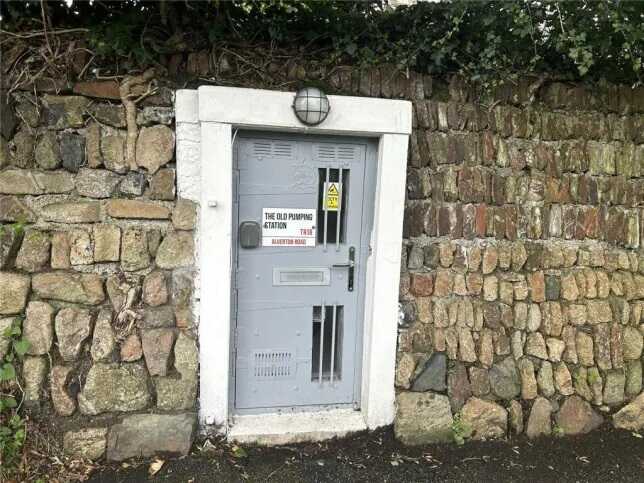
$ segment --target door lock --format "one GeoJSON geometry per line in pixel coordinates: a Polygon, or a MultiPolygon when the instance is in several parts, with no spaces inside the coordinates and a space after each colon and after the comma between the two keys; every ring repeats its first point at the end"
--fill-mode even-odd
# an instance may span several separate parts
{"type": "Polygon", "coordinates": [[[355,248],[350,246],[349,251],[349,258],[348,262],[342,263],[337,263],[332,265],[333,268],[348,268],[348,291],[351,292],[353,291],[354,281],[354,275],[356,263],[355,262],[355,248]]]}
{"type": "Polygon", "coordinates": [[[261,228],[258,222],[252,221],[243,221],[239,227],[239,238],[240,244],[242,248],[257,248],[260,243],[261,228]]]}

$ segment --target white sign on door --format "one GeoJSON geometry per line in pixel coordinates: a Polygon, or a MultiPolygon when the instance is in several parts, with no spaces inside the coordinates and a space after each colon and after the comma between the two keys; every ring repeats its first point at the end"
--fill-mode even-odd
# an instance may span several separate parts
{"type": "Polygon", "coordinates": [[[316,243],[316,223],[317,209],[269,208],[262,208],[262,246],[299,247],[314,247],[316,243]]]}

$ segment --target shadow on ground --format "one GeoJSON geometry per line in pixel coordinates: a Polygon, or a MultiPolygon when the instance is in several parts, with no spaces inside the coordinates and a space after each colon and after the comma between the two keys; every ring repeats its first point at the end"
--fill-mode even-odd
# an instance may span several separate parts
{"type": "Polygon", "coordinates": [[[474,483],[483,482],[539,481],[576,482],[582,481],[613,482],[644,482],[644,440],[629,432],[605,427],[582,437],[548,438],[530,441],[522,437],[507,441],[487,442],[472,442],[460,447],[453,445],[436,445],[414,448],[404,447],[394,439],[391,430],[360,434],[346,439],[317,444],[308,444],[266,448],[247,448],[241,450],[225,445],[198,444],[192,454],[183,458],[165,461],[161,470],[153,477],[148,476],[150,461],[131,462],[127,469],[120,465],[103,467],[92,476],[91,482],[136,482],[149,481],[172,482],[232,482],[243,481],[308,482],[392,482],[453,481],[474,483]]]}

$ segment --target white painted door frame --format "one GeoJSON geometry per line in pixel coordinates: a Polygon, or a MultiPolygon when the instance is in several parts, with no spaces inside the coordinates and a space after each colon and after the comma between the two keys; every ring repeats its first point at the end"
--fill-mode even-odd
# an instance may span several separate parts
{"type": "MultiPolygon", "coordinates": [[[[296,118],[291,107],[294,93],[240,88],[205,86],[195,90],[178,90],[176,96],[178,196],[197,202],[199,215],[194,308],[195,319],[199,319],[200,365],[199,415],[202,425],[217,425],[221,431],[230,434],[230,416],[229,387],[231,380],[231,314],[233,182],[233,131],[240,128],[269,131],[373,137],[378,139],[377,174],[373,231],[371,235],[372,252],[367,263],[364,323],[361,406],[358,412],[360,424],[348,423],[342,428],[342,416],[338,412],[336,435],[344,429],[372,429],[393,423],[395,397],[394,386],[402,226],[405,195],[408,136],[411,132],[412,107],[409,101],[341,96],[329,96],[331,111],[323,124],[313,127],[303,126],[296,118]]],[[[286,421],[285,431],[298,432],[297,424],[286,421]]],[[[327,413],[320,424],[327,425],[332,414],[327,413]]],[[[305,431],[311,431],[310,424],[314,419],[309,418],[305,431]]],[[[255,424],[262,415],[252,417],[255,424]]]]}

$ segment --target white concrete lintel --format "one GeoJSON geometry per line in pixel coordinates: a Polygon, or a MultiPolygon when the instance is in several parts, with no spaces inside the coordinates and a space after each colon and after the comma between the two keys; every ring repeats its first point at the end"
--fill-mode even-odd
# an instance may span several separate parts
{"type": "Polygon", "coordinates": [[[183,89],[176,92],[175,101],[175,118],[177,123],[199,123],[199,96],[197,90],[183,89]]]}
{"type": "Polygon", "coordinates": [[[203,122],[218,122],[229,123],[241,128],[317,133],[375,137],[384,134],[411,134],[411,105],[410,101],[328,95],[331,108],[325,121],[318,126],[308,127],[299,122],[291,107],[296,93],[255,89],[213,86],[204,86],[199,88],[199,119],[203,122]]]}

